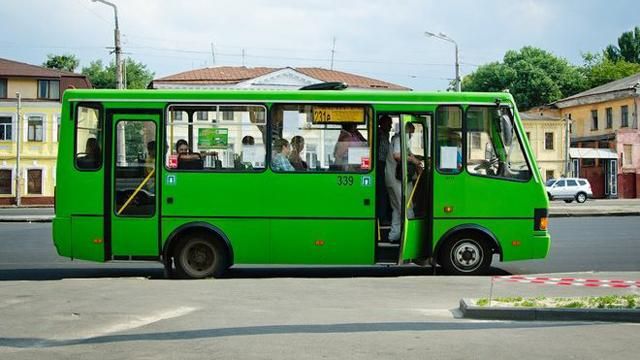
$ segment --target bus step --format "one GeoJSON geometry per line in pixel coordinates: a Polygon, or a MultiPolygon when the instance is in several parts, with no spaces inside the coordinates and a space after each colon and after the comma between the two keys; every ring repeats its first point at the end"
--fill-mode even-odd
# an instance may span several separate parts
{"type": "Polygon", "coordinates": [[[378,247],[389,248],[399,247],[400,246],[398,242],[384,242],[380,241],[382,242],[378,242],[378,247]]]}

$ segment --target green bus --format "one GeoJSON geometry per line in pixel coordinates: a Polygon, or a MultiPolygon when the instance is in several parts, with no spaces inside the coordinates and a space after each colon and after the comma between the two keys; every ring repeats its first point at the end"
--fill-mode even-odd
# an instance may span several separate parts
{"type": "Polygon", "coordinates": [[[146,260],[163,262],[167,274],[182,278],[217,277],[232,265],[251,264],[360,265],[416,263],[441,267],[450,274],[486,274],[495,255],[504,261],[546,258],[551,243],[547,227],[548,202],[543,182],[510,93],[477,93],[308,90],[289,91],[243,90],[188,91],[184,90],[69,90],[64,93],[60,129],[53,238],[59,256],[101,262],[117,260],[146,260]]]}

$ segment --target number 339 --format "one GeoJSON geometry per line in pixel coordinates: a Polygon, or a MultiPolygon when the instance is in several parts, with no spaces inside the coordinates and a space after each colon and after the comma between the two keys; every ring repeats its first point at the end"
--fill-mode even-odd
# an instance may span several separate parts
{"type": "Polygon", "coordinates": [[[354,182],[353,176],[338,176],[337,179],[337,184],[341,186],[352,186],[354,182]]]}

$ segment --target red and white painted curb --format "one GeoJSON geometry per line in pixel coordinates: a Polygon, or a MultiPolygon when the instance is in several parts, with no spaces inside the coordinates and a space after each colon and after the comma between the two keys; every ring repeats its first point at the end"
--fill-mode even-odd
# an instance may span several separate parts
{"type": "Polygon", "coordinates": [[[602,287],[615,288],[640,288],[640,281],[618,280],[587,279],[573,278],[534,277],[519,276],[496,276],[492,277],[492,283],[496,281],[501,281],[522,283],[543,284],[566,286],[602,287]]]}

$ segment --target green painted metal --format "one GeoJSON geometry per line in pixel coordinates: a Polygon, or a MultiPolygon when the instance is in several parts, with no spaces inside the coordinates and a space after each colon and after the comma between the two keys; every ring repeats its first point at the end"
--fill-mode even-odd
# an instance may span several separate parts
{"type": "MultiPolygon", "coordinates": [[[[209,102],[271,105],[275,103],[360,103],[370,105],[376,112],[413,113],[434,113],[438,106],[480,104],[491,106],[498,100],[515,108],[512,96],[507,93],[444,93],[365,91],[191,91],[149,90],[140,91],[94,90],[67,90],[64,94],[57,170],[56,213],[53,230],[54,241],[59,255],[97,261],[105,261],[106,235],[111,233],[112,255],[133,256],[160,256],[169,237],[186,224],[203,223],[217,230],[231,245],[235,264],[267,263],[282,264],[372,264],[376,262],[375,169],[363,174],[309,173],[274,173],[270,170],[252,173],[181,172],[169,170],[159,163],[157,169],[158,212],[143,225],[136,218],[122,219],[104,213],[105,166],[96,171],[78,171],[74,166],[74,107],[83,102],[99,103],[103,108],[102,115],[105,129],[110,130],[114,124],[105,115],[108,109],[124,114],[143,109],[154,109],[164,112],[169,104],[178,102],[192,104],[209,102]],[[354,176],[353,186],[340,185],[338,176],[354,176]],[[110,217],[112,229],[106,229],[105,217],[110,217]],[[371,179],[370,186],[364,186],[363,176],[371,179]],[[168,187],[169,175],[174,183],[168,187]]],[[[504,261],[544,258],[549,250],[549,233],[533,231],[533,209],[549,207],[542,182],[516,109],[515,123],[534,175],[527,182],[474,176],[464,171],[456,175],[445,175],[432,170],[433,194],[432,218],[407,221],[405,241],[399,261],[409,261],[429,256],[450,229],[463,225],[482,226],[497,238],[502,248],[504,261]],[[453,207],[453,212],[444,212],[446,206],[453,207]]],[[[157,124],[160,134],[164,133],[162,119],[151,117],[157,124]]],[[[373,139],[375,124],[370,124],[370,138],[373,139]]],[[[159,136],[157,144],[165,141],[159,136]]]]}

